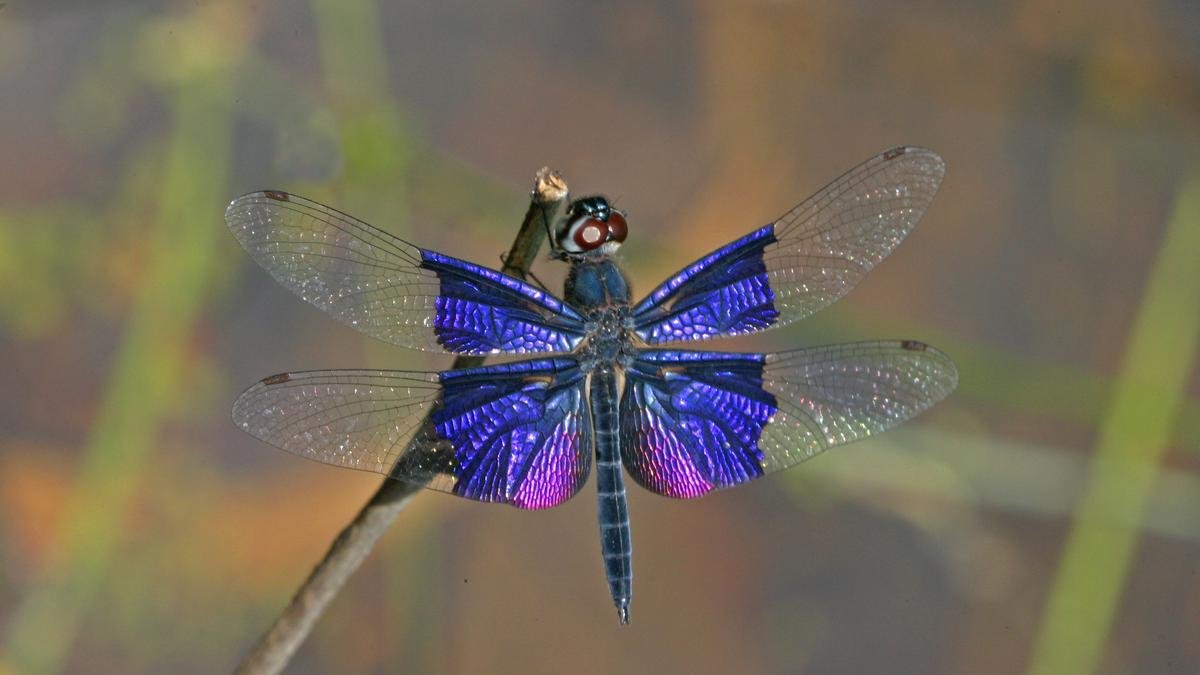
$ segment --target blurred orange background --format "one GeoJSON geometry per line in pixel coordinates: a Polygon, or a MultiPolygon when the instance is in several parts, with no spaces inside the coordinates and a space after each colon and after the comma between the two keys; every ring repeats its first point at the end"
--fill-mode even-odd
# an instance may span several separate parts
{"type": "MultiPolygon", "coordinates": [[[[947,673],[1194,672],[1200,669],[1200,375],[1200,6],[1189,2],[847,3],[822,2],[380,3],[364,0],[48,3],[0,4],[0,571],[0,672],[205,673],[232,669],[381,479],[303,461],[260,444],[231,425],[228,407],[242,388],[275,371],[340,367],[443,369],[450,361],[375,344],[297,300],[251,263],[222,223],[224,204],[250,189],[280,188],[315,197],[423,246],[497,267],[521,220],[535,169],[558,168],[578,195],[603,191],[631,215],[624,257],[637,294],[706,251],[765,223],[861,160],[898,143],[931,147],[947,159],[947,180],[917,231],[846,300],[797,326],[721,346],[767,349],[882,337],[930,341],[957,360],[962,384],[951,398],[903,429],[829,453],[788,472],[694,502],[673,502],[630,488],[636,563],[632,626],[618,627],[602,576],[591,488],[562,508],[533,513],[420,494],[322,619],[287,672],[943,672],[947,673]]],[[[544,259],[534,273],[557,289],[564,270],[544,259]]]]}

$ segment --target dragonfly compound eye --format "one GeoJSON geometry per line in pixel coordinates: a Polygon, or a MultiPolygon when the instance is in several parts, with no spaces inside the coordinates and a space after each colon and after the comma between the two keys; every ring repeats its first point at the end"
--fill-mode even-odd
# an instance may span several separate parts
{"type": "Polygon", "coordinates": [[[607,226],[604,222],[592,217],[587,217],[580,220],[573,229],[573,241],[582,251],[594,250],[604,244],[607,238],[607,226]]]}
{"type": "Polygon", "coordinates": [[[625,242],[628,232],[628,227],[627,222],[623,214],[619,211],[613,210],[609,216],[607,222],[609,238],[619,243],[625,242]]]}

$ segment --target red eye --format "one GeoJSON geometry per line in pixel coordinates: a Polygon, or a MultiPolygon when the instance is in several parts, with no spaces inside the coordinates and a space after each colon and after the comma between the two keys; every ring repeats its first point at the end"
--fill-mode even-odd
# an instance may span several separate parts
{"type": "Polygon", "coordinates": [[[606,227],[604,223],[594,218],[589,217],[575,230],[574,239],[575,244],[582,250],[592,250],[602,245],[605,241],[606,227]]]}
{"type": "Polygon", "coordinates": [[[619,212],[614,210],[610,214],[607,223],[610,238],[618,242],[622,242],[626,239],[628,232],[628,226],[625,217],[619,212]]]}

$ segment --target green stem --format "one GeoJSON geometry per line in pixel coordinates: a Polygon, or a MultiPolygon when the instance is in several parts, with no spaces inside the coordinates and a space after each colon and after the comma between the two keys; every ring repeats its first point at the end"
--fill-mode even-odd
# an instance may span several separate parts
{"type": "Polygon", "coordinates": [[[1159,472],[1159,464],[1169,444],[1172,428],[1183,401],[1187,379],[1195,360],[1200,329],[1200,265],[1196,265],[1196,253],[1200,248],[1200,174],[1183,186],[1137,316],[1107,418],[1102,424],[1086,490],[1076,508],[1074,522],[1044,614],[1042,629],[1030,664],[1030,673],[1055,675],[1094,672],[1099,664],[1136,545],[1140,519],[1159,472]]]}

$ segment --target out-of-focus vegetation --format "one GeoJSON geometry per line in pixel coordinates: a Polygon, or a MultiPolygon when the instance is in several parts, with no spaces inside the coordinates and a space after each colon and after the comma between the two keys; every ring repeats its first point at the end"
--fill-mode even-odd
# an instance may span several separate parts
{"type": "MultiPolygon", "coordinates": [[[[430,4],[319,0],[306,3],[7,3],[0,13],[0,396],[0,672],[209,672],[229,669],[273,616],[378,479],[302,462],[243,437],[228,421],[228,405],[243,386],[278,370],[332,367],[444,367],[449,361],[370,344],[302,304],[249,264],[220,219],[226,201],[253,188],[277,187],[311,195],[429,247],[493,264],[517,228],[534,169],[550,163],[580,192],[605,190],[633,215],[625,259],[641,291],[705,251],[766,221],[861,159],[899,142],[929,146],[947,157],[948,180],[918,231],[850,297],[800,327],[739,342],[756,348],[882,337],[927,339],[953,355],[963,375],[957,395],[905,429],[838,451],[759,484],[687,504],[631,493],[637,554],[633,627],[618,630],[605,595],[590,495],[545,514],[493,508],[429,494],[409,509],[300,651],[293,672],[433,671],[1192,672],[1200,668],[1200,461],[1200,386],[1196,366],[1200,289],[1200,10],[1183,3],[881,6],[795,3],[430,4]]],[[[547,262],[536,273],[554,286],[563,273],[547,262]]]]}

